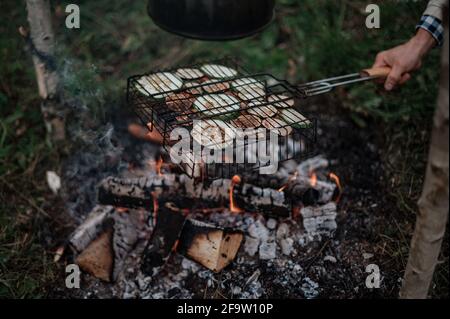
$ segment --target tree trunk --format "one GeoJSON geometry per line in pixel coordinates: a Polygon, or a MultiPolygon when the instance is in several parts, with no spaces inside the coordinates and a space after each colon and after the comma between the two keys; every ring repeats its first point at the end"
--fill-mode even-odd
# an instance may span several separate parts
{"type": "Polygon", "coordinates": [[[51,17],[50,4],[49,0],[27,0],[26,3],[28,15],[27,15],[30,28],[30,35],[21,27],[20,32],[25,39],[28,49],[32,55],[39,90],[39,94],[42,99],[41,109],[47,129],[53,141],[63,140],[65,137],[65,129],[64,114],[60,100],[60,80],[58,75],[54,56],[55,48],[55,37],[51,21],[51,17]]]}

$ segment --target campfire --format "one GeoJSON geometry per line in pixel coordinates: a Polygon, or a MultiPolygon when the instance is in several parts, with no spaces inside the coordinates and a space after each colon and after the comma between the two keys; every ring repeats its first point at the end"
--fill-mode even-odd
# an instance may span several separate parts
{"type": "Polygon", "coordinates": [[[232,263],[239,254],[266,260],[276,258],[277,254],[291,255],[295,237],[305,244],[323,236],[331,236],[336,228],[337,203],[342,191],[337,175],[326,171],[329,164],[325,158],[318,156],[299,163],[292,161],[285,162],[278,172],[254,184],[259,178],[243,180],[240,176],[201,183],[195,181],[184,174],[160,169],[165,166],[160,159],[150,162],[147,169],[130,170],[122,177],[108,177],[98,185],[98,204],[72,235],[69,242],[75,256],[75,260],[83,270],[102,280],[110,282],[117,279],[127,258],[136,251],[136,247],[146,242],[139,267],[146,276],[155,276],[162,271],[174,254],[179,254],[214,272],[219,272],[232,263]],[[287,224],[295,224],[298,233],[291,237],[286,232],[287,224]],[[253,224],[242,224],[244,217],[253,220],[253,224]],[[271,238],[268,233],[275,230],[276,238],[271,238]]]}
{"type": "MultiPolygon", "coordinates": [[[[309,144],[315,140],[315,122],[294,111],[295,101],[293,95],[283,83],[270,84],[247,77],[236,78],[235,82],[197,79],[205,73],[213,77],[238,73],[233,68],[209,66],[198,71],[191,69],[178,69],[177,73],[184,78],[194,77],[203,84],[187,84],[171,73],[156,73],[166,81],[146,77],[132,77],[129,81],[129,101],[147,128],[133,123],[128,128],[132,136],[159,145],[158,149],[140,165],[132,164],[118,176],[107,177],[97,186],[97,204],[71,236],[69,243],[74,260],[84,271],[105,282],[130,284],[123,279],[129,273],[145,282],[153,282],[151,289],[157,289],[159,280],[164,287],[156,294],[166,298],[170,287],[175,280],[173,269],[180,257],[182,268],[193,272],[213,274],[257,260],[270,262],[297,254],[299,248],[326,237],[331,237],[336,229],[337,205],[343,190],[337,175],[329,170],[329,161],[323,156],[309,157],[309,144]],[[193,118],[207,112],[216,117],[216,111],[203,104],[196,105],[197,111],[190,113],[183,109],[199,95],[196,101],[213,98],[230,103],[240,100],[238,105],[217,105],[222,122],[206,120],[196,127],[194,122],[191,136],[206,148],[203,136],[198,136],[197,128],[210,130],[218,126],[226,132],[229,125],[252,127],[262,125],[275,130],[277,144],[266,149],[271,156],[277,156],[277,169],[272,174],[261,174],[263,161],[252,162],[250,166],[232,162],[240,155],[245,159],[259,157],[248,137],[241,146],[230,147],[232,153],[225,151],[231,145],[227,140],[215,141],[212,148],[225,152],[218,157],[226,161],[210,164],[202,157],[200,162],[194,161],[193,153],[182,153],[183,159],[189,158],[193,162],[173,163],[168,127],[192,125],[193,118]],[[255,95],[266,91],[270,94],[267,101],[254,101],[255,95]],[[265,121],[258,120],[259,110],[270,113],[265,121]],[[161,87],[178,92],[170,95],[160,92],[161,87]],[[233,88],[235,93],[217,94],[216,90],[225,91],[233,88]],[[143,98],[150,91],[156,98],[143,98]],[[271,91],[281,87],[284,92],[271,91]],[[282,118],[271,119],[275,115],[282,118]]],[[[307,280],[306,285],[314,291],[315,283],[307,280]]],[[[264,150],[270,144],[263,139],[264,150]]],[[[207,144],[214,140],[208,135],[207,144]]],[[[242,292],[243,298],[252,296],[242,292]]],[[[212,100],[207,103],[218,103],[212,100]]]]}

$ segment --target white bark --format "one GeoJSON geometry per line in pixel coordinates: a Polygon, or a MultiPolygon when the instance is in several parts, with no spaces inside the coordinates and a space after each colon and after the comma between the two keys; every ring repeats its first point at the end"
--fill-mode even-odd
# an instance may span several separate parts
{"type": "Polygon", "coordinates": [[[54,141],[63,140],[65,137],[65,130],[64,115],[60,109],[59,98],[60,80],[56,68],[56,63],[54,58],[55,48],[55,35],[52,27],[51,18],[50,4],[49,0],[26,0],[27,16],[30,28],[30,36],[22,28],[21,33],[26,39],[28,48],[32,55],[37,81],[40,96],[43,101],[41,107],[47,129],[54,141]]]}

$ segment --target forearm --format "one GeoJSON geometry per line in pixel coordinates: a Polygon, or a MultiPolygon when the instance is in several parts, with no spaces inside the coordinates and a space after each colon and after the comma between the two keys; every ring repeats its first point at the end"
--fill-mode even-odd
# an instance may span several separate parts
{"type": "Polygon", "coordinates": [[[422,58],[434,47],[438,44],[436,40],[432,35],[431,33],[421,28],[419,28],[415,36],[410,40],[411,45],[412,46],[410,47],[415,49],[417,54],[420,58],[422,58]]]}

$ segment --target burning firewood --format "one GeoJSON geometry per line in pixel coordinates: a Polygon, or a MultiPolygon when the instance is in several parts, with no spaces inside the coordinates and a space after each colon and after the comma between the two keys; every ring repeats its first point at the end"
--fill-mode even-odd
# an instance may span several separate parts
{"type": "Polygon", "coordinates": [[[195,261],[215,272],[219,272],[227,266],[234,260],[243,240],[243,234],[239,231],[228,229],[218,228],[213,225],[190,219],[185,222],[179,241],[178,252],[195,261]]]}
{"type": "Polygon", "coordinates": [[[97,205],[91,212],[83,223],[82,222],[73,233],[69,240],[69,245],[77,259],[81,258],[84,269],[95,276],[99,275],[104,277],[103,273],[94,272],[89,270],[97,267],[94,259],[85,259],[91,248],[92,243],[96,241],[104,233],[111,228],[113,233],[111,256],[113,259],[113,272],[111,278],[113,281],[117,278],[123,267],[124,261],[138,240],[138,233],[145,230],[145,225],[138,220],[138,211],[130,211],[122,212],[117,207],[97,205]]]}
{"type": "Polygon", "coordinates": [[[172,208],[172,207],[168,202],[167,205],[160,208],[157,213],[157,220],[155,229],[143,255],[142,271],[147,274],[151,275],[155,275],[166,262],[175,247],[185,223],[186,217],[180,212],[172,208]]]}
{"type": "Polygon", "coordinates": [[[104,226],[108,218],[110,218],[114,210],[112,206],[97,205],[91,212],[83,223],[77,228],[69,239],[69,243],[76,253],[80,253],[94,240],[95,240],[104,229],[104,226]]]}
{"type": "MultiPolygon", "coordinates": [[[[167,174],[162,176],[156,176],[149,178],[129,179],[107,178],[100,184],[98,195],[99,202],[105,205],[113,205],[123,207],[136,208],[143,207],[152,211],[153,203],[152,192],[158,191],[160,199],[169,198],[175,196],[182,201],[185,199],[200,199],[217,203],[225,202],[230,203],[229,191],[233,182],[228,179],[216,180],[208,184],[196,183],[186,175],[173,175],[167,174]]],[[[233,189],[234,201],[237,206],[246,211],[251,212],[259,212],[268,215],[274,215],[280,217],[289,217],[292,209],[291,200],[285,197],[284,192],[269,188],[263,188],[244,183],[243,184],[235,185],[233,189]]]]}
{"type": "Polygon", "coordinates": [[[143,272],[150,275],[154,275],[158,273],[165,264],[169,258],[171,253],[175,251],[199,263],[212,271],[219,272],[233,261],[241,244],[243,237],[242,232],[227,229],[219,228],[196,220],[186,219],[185,214],[172,203],[167,203],[158,211],[156,227],[144,253],[142,267],[143,272]]]}
{"type": "Polygon", "coordinates": [[[147,128],[141,125],[135,123],[131,123],[128,127],[128,132],[133,136],[138,139],[145,140],[153,143],[158,145],[162,145],[163,143],[163,137],[160,135],[158,131],[154,129],[151,131],[147,128]]]}
{"type": "Polygon", "coordinates": [[[114,262],[114,257],[112,241],[113,232],[113,228],[109,226],[109,228],[88,245],[86,249],[76,258],[76,262],[80,267],[83,270],[102,280],[109,282],[111,281],[114,262]]]}

